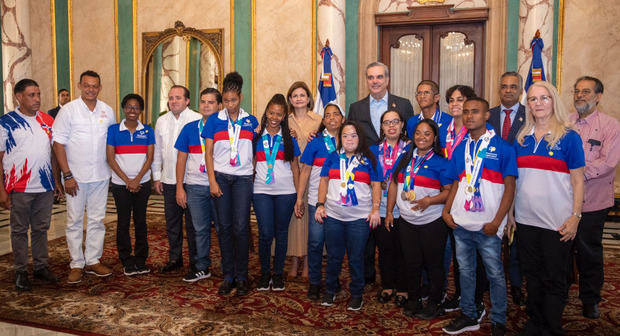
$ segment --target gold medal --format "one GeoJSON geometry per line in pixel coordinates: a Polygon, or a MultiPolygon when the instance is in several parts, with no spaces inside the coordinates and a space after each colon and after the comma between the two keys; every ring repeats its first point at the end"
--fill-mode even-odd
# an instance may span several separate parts
{"type": "Polygon", "coordinates": [[[382,181],[381,184],[381,186],[382,190],[386,190],[387,188],[387,183],[386,181],[382,181]]]}
{"type": "Polygon", "coordinates": [[[467,192],[469,193],[473,193],[474,191],[474,190],[473,186],[468,186],[467,188],[467,192]]]}
{"type": "Polygon", "coordinates": [[[415,201],[416,197],[416,194],[414,190],[411,190],[409,191],[407,196],[409,201],[411,202],[415,201]]]}
{"type": "Polygon", "coordinates": [[[407,194],[407,192],[403,190],[401,193],[401,199],[404,201],[406,201],[408,197],[407,194]]]}
{"type": "Polygon", "coordinates": [[[344,188],[346,187],[346,182],[341,182],[341,187],[344,188]]]}
{"type": "Polygon", "coordinates": [[[272,164],[268,164],[268,168],[271,169],[273,168],[273,165],[272,164]]]}

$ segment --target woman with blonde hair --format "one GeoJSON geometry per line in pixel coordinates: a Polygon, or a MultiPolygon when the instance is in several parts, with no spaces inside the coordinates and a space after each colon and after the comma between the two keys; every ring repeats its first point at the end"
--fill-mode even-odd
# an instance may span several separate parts
{"type": "Polygon", "coordinates": [[[520,237],[518,245],[522,271],[527,280],[527,311],[529,318],[524,331],[524,335],[553,334],[563,334],[561,320],[567,295],[567,277],[570,252],[581,216],[584,188],[584,171],[585,161],[581,138],[571,127],[568,110],[563,104],[555,87],[548,82],[540,81],[531,85],[527,93],[526,121],[518,136],[514,145],[517,156],[518,175],[514,207],[516,224],[520,237]]]}
{"type": "MultiPolygon", "coordinates": [[[[302,81],[297,81],[292,84],[287,93],[287,97],[289,115],[288,117],[290,129],[295,131],[297,140],[302,153],[308,143],[309,134],[316,132],[322,122],[322,117],[312,111],[314,104],[313,98],[310,90],[306,83],[302,81]]],[[[288,246],[287,255],[292,256],[292,262],[288,274],[288,278],[292,279],[297,276],[300,262],[300,258],[303,258],[303,263],[302,278],[307,279],[308,275],[307,250],[308,234],[308,223],[307,214],[305,214],[300,218],[292,216],[289,226],[288,246]]],[[[307,203],[307,193],[305,191],[303,199],[307,203]]]]}

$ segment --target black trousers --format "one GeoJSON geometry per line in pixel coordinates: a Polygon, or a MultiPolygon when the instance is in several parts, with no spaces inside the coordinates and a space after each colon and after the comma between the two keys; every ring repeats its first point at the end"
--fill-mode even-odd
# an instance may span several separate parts
{"type": "Polygon", "coordinates": [[[133,264],[140,265],[144,265],[148,256],[147,226],[146,219],[146,213],[148,200],[151,192],[151,182],[149,181],[141,184],[141,188],[137,193],[133,193],[128,190],[125,185],[110,184],[110,189],[113,195],[115,201],[117,212],[117,230],[116,235],[119,258],[124,266],[128,266],[133,264]],[[132,214],[134,223],[135,241],[134,254],[132,257],[132,245],[129,231],[132,214]]]}
{"type": "MultiPolygon", "coordinates": [[[[489,289],[489,282],[487,278],[485,269],[484,268],[484,264],[480,255],[477,251],[476,253],[476,278],[475,301],[476,304],[482,302],[484,293],[489,289]]],[[[454,236],[452,229],[449,229],[449,238],[451,243],[452,249],[453,271],[453,275],[455,287],[455,297],[460,297],[461,293],[459,265],[456,256],[456,244],[454,236]]],[[[447,279],[449,268],[445,270],[447,279]]]]}
{"type": "Polygon", "coordinates": [[[407,278],[408,296],[410,300],[419,300],[421,295],[421,279],[423,265],[427,271],[429,287],[429,302],[440,303],[442,296],[444,277],[444,268],[443,263],[445,248],[448,232],[448,228],[441,217],[432,222],[424,225],[416,225],[409,223],[400,217],[399,222],[399,230],[401,241],[401,245],[404,256],[407,278]]]}
{"type": "Polygon", "coordinates": [[[381,278],[381,284],[383,289],[393,289],[397,292],[406,292],[407,288],[404,259],[403,253],[401,248],[401,244],[399,231],[400,223],[396,218],[393,227],[388,231],[384,225],[384,218],[381,218],[381,225],[374,229],[375,240],[379,250],[379,267],[381,278]]]}
{"type": "Polygon", "coordinates": [[[195,232],[191,218],[189,208],[184,209],[176,203],[176,184],[163,184],[164,194],[164,210],[166,222],[166,228],[169,244],[169,262],[183,262],[182,252],[183,240],[183,216],[185,216],[185,223],[186,235],[189,252],[189,260],[190,266],[194,266],[197,253],[195,236],[195,232]]]}
{"type": "Polygon", "coordinates": [[[526,310],[530,320],[526,323],[525,335],[541,334],[546,335],[562,335],[561,318],[566,304],[568,281],[567,283],[568,266],[570,258],[570,251],[574,242],[560,242],[561,234],[556,231],[517,223],[517,229],[520,233],[518,245],[522,271],[527,281],[526,285],[528,297],[526,310]]]}
{"type": "MultiPolygon", "coordinates": [[[[602,237],[604,225],[609,209],[583,213],[579,225],[573,248],[576,254],[577,267],[579,272],[579,296],[583,304],[595,304],[601,301],[600,291],[604,282],[603,248],[602,243],[602,237]]],[[[572,267],[572,263],[568,265],[572,267]]]]}

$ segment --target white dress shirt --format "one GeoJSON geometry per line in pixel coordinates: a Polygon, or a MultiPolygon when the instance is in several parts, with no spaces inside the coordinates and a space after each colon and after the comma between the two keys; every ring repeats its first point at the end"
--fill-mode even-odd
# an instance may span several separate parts
{"type": "Polygon", "coordinates": [[[188,123],[203,118],[200,114],[187,108],[180,113],[177,119],[171,111],[158,118],[155,129],[155,137],[154,158],[152,166],[153,181],[160,181],[166,184],[176,184],[176,165],[178,152],[174,147],[177,138],[183,127],[188,123]]]}
{"type": "Polygon", "coordinates": [[[110,169],[106,160],[106,147],[107,131],[109,126],[116,123],[115,114],[112,108],[100,100],[97,101],[94,111],[90,110],[80,97],[62,106],[53,124],[53,141],[65,146],[69,168],[77,182],[83,183],[100,182],[110,178],[110,169]]]}

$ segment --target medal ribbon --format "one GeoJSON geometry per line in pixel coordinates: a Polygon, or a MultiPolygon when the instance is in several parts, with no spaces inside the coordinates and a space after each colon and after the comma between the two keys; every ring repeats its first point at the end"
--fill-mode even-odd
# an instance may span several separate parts
{"type": "Polygon", "coordinates": [[[393,148],[387,144],[385,140],[381,146],[382,150],[379,154],[379,162],[382,168],[382,172],[383,180],[385,184],[385,188],[382,195],[387,196],[387,190],[389,186],[392,175],[393,168],[396,161],[405,147],[404,141],[400,140],[396,144],[393,148]]]}
{"type": "Polygon", "coordinates": [[[350,160],[347,159],[343,149],[340,154],[340,186],[341,206],[356,206],[358,203],[355,192],[354,186],[354,182],[355,176],[353,170],[359,165],[359,161],[356,155],[353,155],[350,160]]]}
{"type": "Polygon", "coordinates": [[[423,163],[432,157],[434,153],[432,149],[422,157],[417,156],[417,149],[415,149],[411,162],[408,166],[405,173],[405,178],[404,182],[403,191],[408,192],[409,190],[413,190],[415,186],[414,183],[415,178],[419,170],[423,163]]]}
{"type": "Polygon", "coordinates": [[[335,151],[336,150],[335,145],[335,138],[329,134],[329,133],[326,128],[324,131],[323,129],[323,140],[325,145],[328,152],[329,153],[331,153],[335,151]]]}
{"type": "Polygon", "coordinates": [[[239,139],[241,128],[241,118],[238,117],[237,121],[233,122],[228,115],[228,111],[227,113],[228,127],[228,131],[229,139],[231,147],[230,159],[230,163],[232,167],[240,166],[240,158],[238,152],[238,147],[239,139]]]}
{"type": "MultiPolygon", "coordinates": [[[[433,115],[432,119],[438,126],[439,127],[441,126],[440,122],[442,114],[441,110],[437,107],[435,112],[433,115]]],[[[423,120],[424,118],[423,113],[420,113],[419,116],[419,120],[423,120]]]]}
{"type": "Polygon", "coordinates": [[[201,137],[202,132],[205,124],[205,121],[204,123],[202,118],[198,123],[199,137],[201,146],[201,150],[202,156],[200,165],[199,169],[201,173],[206,173],[205,151],[206,145],[206,139],[201,137]]]}
{"type": "Polygon", "coordinates": [[[451,159],[454,150],[461,142],[467,133],[467,129],[463,126],[457,135],[455,131],[454,118],[450,124],[447,131],[446,141],[445,156],[446,158],[451,159]]]}
{"type": "Polygon", "coordinates": [[[477,142],[470,138],[469,136],[466,143],[465,152],[466,183],[465,192],[465,199],[466,199],[464,207],[466,211],[477,212],[485,211],[480,192],[480,188],[481,172],[484,159],[486,157],[487,149],[491,139],[494,135],[494,132],[488,130],[477,142]],[[474,142],[473,153],[475,153],[473,157],[470,148],[471,142],[474,142]]]}
{"type": "Polygon", "coordinates": [[[277,134],[271,139],[273,143],[273,149],[270,149],[269,134],[265,134],[262,136],[263,146],[263,151],[264,151],[267,163],[267,170],[265,184],[272,184],[274,180],[274,167],[277,154],[280,143],[281,135],[277,134]]]}

